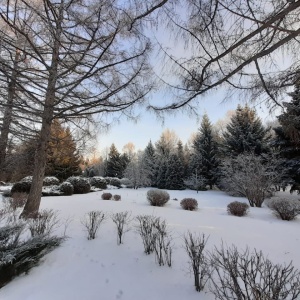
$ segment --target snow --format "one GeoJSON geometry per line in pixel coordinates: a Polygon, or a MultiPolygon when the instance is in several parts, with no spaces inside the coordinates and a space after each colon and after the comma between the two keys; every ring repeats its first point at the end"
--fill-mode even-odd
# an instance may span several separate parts
{"type": "MultiPolygon", "coordinates": [[[[189,230],[196,233],[203,233],[210,236],[206,248],[211,249],[215,246],[220,246],[222,241],[228,245],[235,244],[238,248],[243,249],[247,246],[261,250],[275,263],[288,263],[292,260],[295,267],[300,269],[300,258],[299,254],[300,238],[299,232],[300,218],[289,222],[277,219],[267,207],[259,208],[251,208],[249,215],[241,218],[233,216],[227,214],[226,205],[233,201],[241,201],[248,202],[243,198],[231,197],[222,192],[216,191],[195,192],[190,190],[176,191],[168,191],[171,199],[165,207],[150,207],[146,199],[147,188],[135,190],[122,188],[118,190],[108,190],[81,195],[42,198],[41,208],[58,210],[61,220],[72,218],[66,233],[70,238],[58,248],[46,256],[43,262],[37,267],[31,270],[28,275],[20,276],[0,290],[0,299],[7,300],[51,300],[92,300],[96,299],[107,300],[115,299],[130,300],[138,299],[149,300],[170,299],[174,300],[193,299],[211,300],[215,298],[206,290],[200,294],[194,290],[193,279],[188,266],[188,258],[183,247],[183,235],[189,230]],[[91,241],[87,240],[85,231],[81,223],[85,213],[92,210],[100,210],[108,214],[124,211],[131,211],[133,216],[144,214],[149,214],[162,217],[166,220],[174,238],[173,264],[171,268],[165,266],[160,268],[155,262],[154,254],[147,257],[143,252],[142,240],[134,228],[134,222],[131,230],[125,234],[124,244],[117,246],[117,234],[115,225],[109,217],[101,226],[97,238],[91,241]],[[189,197],[197,199],[199,210],[194,212],[184,211],[180,206],[180,200],[189,197]],[[100,199],[103,192],[109,192],[121,195],[122,201],[105,201],[100,199]]],[[[276,195],[297,198],[298,196],[282,192],[276,195]]],[[[63,225],[59,230],[64,231],[63,225]]]]}

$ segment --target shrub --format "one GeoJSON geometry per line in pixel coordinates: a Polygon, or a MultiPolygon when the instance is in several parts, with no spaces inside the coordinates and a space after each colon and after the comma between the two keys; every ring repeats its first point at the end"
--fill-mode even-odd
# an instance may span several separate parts
{"type": "Polygon", "coordinates": [[[112,198],[112,194],[110,193],[103,193],[101,196],[102,199],[105,200],[111,200],[112,198]]]}
{"type": "Polygon", "coordinates": [[[88,179],[82,177],[72,176],[73,177],[69,177],[66,181],[71,183],[73,185],[74,189],[74,194],[82,194],[89,193],[91,188],[90,184],[88,181],[88,179]]]}
{"type": "Polygon", "coordinates": [[[110,185],[120,188],[121,186],[121,182],[119,178],[115,177],[106,177],[105,179],[108,185],[110,185]]]}
{"type": "Polygon", "coordinates": [[[280,199],[276,199],[272,200],[269,204],[269,207],[273,212],[275,215],[283,220],[287,220],[288,221],[292,220],[296,218],[296,216],[300,214],[300,201],[298,200],[291,200],[283,198],[278,198],[280,199]]]}
{"type": "Polygon", "coordinates": [[[24,193],[18,192],[16,192],[12,194],[12,195],[9,199],[9,204],[13,210],[17,210],[15,209],[23,207],[26,203],[28,196],[28,194],[23,192],[24,193]]]}
{"type": "Polygon", "coordinates": [[[31,186],[31,182],[27,181],[19,181],[21,182],[16,182],[12,187],[11,192],[12,196],[14,193],[25,193],[29,194],[31,186]]]}
{"type": "Polygon", "coordinates": [[[66,182],[61,183],[59,187],[60,191],[64,194],[62,195],[73,195],[74,191],[74,189],[73,185],[69,182],[66,181],[66,182]]]}
{"type": "Polygon", "coordinates": [[[52,185],[54,186],[49,186],[43,187],[42,191],[42,195],[45,196],[59,196],[63,194],[61,191],[59,186],[57,185],[52,185]]]}
{"type": "Polygon", "coordinates": [[[23,273],[27,274],[30,269],[38,264],[41,258],[48,253],[61,244],[64,238],[60,237],[51,237],[41,236],[24,240],[24,238],[20,239],[20,237],[24,229],[24,225],[14,223],[14,224],[0,228],[0,247],[1,251],[0,264],[0,289],[8,283],[15,277],[23,273]]]}
{"type": "Polygon", "coordinates": [[[131,212],[126,211],[124,212],[116,213],[111,216],[112,220],[115,224],[117,228],[117,243],[118,245],[122,244],[123,240],[123,236],[125,232],[129,231],[129,225],[132,220],[131,217],[131,212]]]}
{"type": "Polygon", "coordinates": [[[105,179],[103,177],[97,176],[93,176],[95,177],[90,178],[90,185],[97,188],[101,189],[105,189],[107,188],[107,184],[105,179]]]}
{"type": "Polygon", "coordinates": [[[43,186],[46,186],[59,185],[60,182],[59,179],[53,176],[48,176],[50,177],[45,177],[43,180],[43,186]]]}
{"type": "Polygon", "coordinates": [[[241,202],[237,201],[235,201],[228,204],[227,209],[228,213],[232,215],[241,217],[242,216],[247,215],[249,209],[249,205],[246,203],[241,202]]]}
{"type": "Polygon", "coordinates": [[[116,201],[120,201],[121,200],[121,196],[116,194],[117,195],[113,195],[113,199],[116,201]]]}
{"type": "Polygon", "coordinates": [[[33,176],[28,176],[23,178],[19,181],[22,182],[27,182],[32,183],[33,176]]]}
{"type": "Polygon", "coordinates": [[[165,191],[152,189],[147,192],[147,199],[151,206],[163,206],[169,201],[170,197],[169,193],[165,191]]]}
{"type": "Polygon", "coordinates": [[[87,232],[87,236],[88,240],[91,240],[96,238],[96,235],[98,230],[102,223],[106,218],[105,214],[100,211],[91,211],[86,214],[85,219],[81,222],[84,227],[85,227],[87,232]]]}
{"type": "Polygon", "coordinates": [[[128,188],[133,188],[133,184],[131,180],[127,178],[124,178],[120,179],[120,182],[121,186],[124,186],[128,188]]]}
{"type": "Polygon", "coordinates": [[[198,207],[198,203],[196,199],[190,198],[184,198],[180,203],[181,206],[184,210],[188,210],[193,211],[197,209],[198,207]]]}
{"type": "Polygon", "coordinates": [[[300,291],[300,274],[298,270],[293,267],[291,263],[283,265],[278,264],[274,264],[261,253],[263,252],[255,250],[251,253],[248,248],[244,252],[239,252],[236,247],[226,248],[222,245],[220,249],[215,248],[210,255],[212,267],[214,271],[210,279],[210,291],[214,294],[215,298],[220,300],[237,299],[257,299],[261,300],[266,299],[285,299],[294,300],[299,299],[300,291]]]}

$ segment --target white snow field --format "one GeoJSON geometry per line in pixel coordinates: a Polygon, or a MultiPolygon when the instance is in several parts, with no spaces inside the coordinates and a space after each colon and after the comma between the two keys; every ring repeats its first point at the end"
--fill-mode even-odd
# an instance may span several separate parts
{"type": "MultiPolygon", "coordinates": [[[[207,245],[207,249],[212,249],[215,245],[219,247],[222,241],[229,246],[235,244],[239,249],[244,250],[246,246],[260,250],[274,263],[288,263],[292,260],[295,267],[300,270],[300,218],[293,221],[284,221],[277,219],[267,207],[259,208],[251,208],[247,217],[237,217],[228,215],[226,210],[227,204],[235,200],[247,202],[245,198],[233,198],[222,192],[216,191],[197,192],[188,190],[180,191],[168,191],[171,199],[165,207],[151,207],[146,200],[147,189],[122,189],[104,191],[122,195],[122,201],[106,201],[101,199],[102,192],[60,197],[42,197],[41,209],[53,209],[58,210],[61,219],[73,218],[66,233],[70,237],[59,247],[45,257],[39,266],[31,270],[28,275],[23,275],[17,278],[0,290],[0,300],[111,300],[115,299],[130,300],[158,300],[162,299],[183,300],[211,300],[215,298],[207,289],[200,293],[196,292],[193,283],[193,277],[189,270],[188,258],[183,247],[183,236],[188,230],[194,233],[203,233],[210,236],[207,245]],[[91,241],[87,240],[81,221],[85,213],[92,210],[100,210],[108,214],[116,212],[131,211],[133,216],[144,214],[149,214],[162,217],[166,220],[174,239],[173,264],[171,268],[165,266],[161,267],[156,264],[154,255],[144,255],[142,241],[132,223],[132,230],[125,234],[124,244],[117,246],[117,235],[115,225],[110,218],[101,226],[97,238],[91,241]],[[197,198],[199,209],[193,212],[183,210],[180,206],[180,200],[187,197],[197,198]]],[[[280,192],[276,196],[286,195],[290,197],[299,198],[299,196],[280,192]]],[[[63,226],[57,232],[63,231],[63,226]]]]}

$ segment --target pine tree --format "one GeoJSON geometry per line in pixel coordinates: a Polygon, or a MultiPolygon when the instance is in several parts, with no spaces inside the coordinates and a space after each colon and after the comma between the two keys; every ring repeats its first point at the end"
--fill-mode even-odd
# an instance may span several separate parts
{"type": "Polygon", "coordinates": [[[172,190],[179,190],[184,189],[184,183],[183,179],[184,171],[182,162],[179,158],[177,154],[171,154],[168,160],[167,164],[167,168],[165,176],[165,186],[164,188],[172,190]]]}
{"type": "Polygon", "coordinates": [[[105,176],[110,177],[116,177],[121,178],[122,176],[123,168],[124,164],[123,164],[121,156],[114,144],[112,144],[109,151],[107,163],[106,172],[105,176]]]}
{"type": "Polygon", "coordinates": [[[286,169],[288,174],[288,178],[286,181],[289,183],[293,183],[292,190],[296,190],[300,191],[300,80],[299,78],[295,85],[295,88],[293,92],[289,94],[292,98],[290,102],[285,102],[282,104],[286,107],[285,112],[278,116],[278,120],[281,126],[274,128],[276,135],[274,142],[275,147],[280,150],[280,154],[285,159],[284,164],[282,167],[286,169]]]}
{"type": "Polygon", "coordinates": [[[51,135],[47,150],[47,161],[45,175],[50,176],[54,176],[61,180],[67,179],[69,177],[73,175],[80,175],[79,163],[80,165],[80,156],[78,152],[76,143],[73,138],[71,132],[69,128],[64,128],[59,120],[55,119],[51,126],[51,135]]]}
{"type": "Polygon", "coordinates": [[[212,126],[206,113],[203,117],[199,131],[193,144],[194,151],[192,156],[191,165],[192,173],[198,173],[196,174],[204,179],[205,183],[209,185],[211,189],[213,185],[217,182],[219,172],[218,171],[219,162],[218,155],[218,146],[214,136],[212,126]]]}
{"type": "Polygon", "coordinates": [[[263,125],[259,117],[258,118],[255,111],[247,106],[243,107],[239,105],[236,110],[235,115],[231,117],[230,123],[226,126],[226,130],[223,135],[223,148],[225,156],[235,156],[242,153],[252,151],[258,155],[269,151],[269,142],[271,137],[270,133],[270,129],[266,129],[263,125]]]}

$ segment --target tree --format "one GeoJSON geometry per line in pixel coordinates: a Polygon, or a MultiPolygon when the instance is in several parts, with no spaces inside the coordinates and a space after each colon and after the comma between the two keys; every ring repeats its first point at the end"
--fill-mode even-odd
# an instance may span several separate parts
{"type": "Polygon", "coordinates": [[[182,161],[179,159],[178,155],[174,153],[175,154],[171,154],[167,162],[167,167],[165,175],[165,186],[161,188],[164,188],[172,190],[179,190],[184,189],[184,183],[183,178],[184,174],[184,170],[182,161]]]}
{"type": "Polygon", "coordinates": [[[170,45],[161,45],[166,58],[165,65],[170,68],[172,75],[177,74],[177,82],[171,81],[168,85],[177,88],[177,96],[163,106],[151,106],[158,110],[172,110],[184,107],[190,110],[193,108],[193,101],[209,92],[221,87],[228,92],[228,99],[235,92],[240,92],[254,100],[263,99],[273,106],[278,106],[285,95],[287,88],[291,87],[299,73],[299,54],[296,39],[300,33],[299,19],[300,5],[299,1],[279,1],[275,0],[263,1],[259,0],[251,1],[239,1],[234,3],[228,0],[207,0],[201,1],[187,0],[186,9],[178,11],[176,7],[171,12],[168,8],[164,10],[167,25],[171,26],[171,33],[177,36],[176,45],[181,37],[186,48],[183,55],[178,56],[178,51],[172,53],[170,45]],[[281,63],[285,56],[290,58],[288,62],[281,63]]]}
{"type": "Polygon", "coordinates": [[[292,98],[290,102],[284,102],[285,110],[282,114],[278,116],[278,120],[281,126],[274,128],[276,135],[273,144],[280,152],[281,156],[284,160],[283,165],[280,167],[286,169],[288,178],[286,178],[286,183],[292,183],[293,185],[291,190],[300,190],[299,186],[300,184],[300,118],[300,81],[298,80],[295,85],[294,91],[290,95],[292,98]]]}
{"type": "Polygon", "coordinates": [[[223,177],[220,184],[225,188],[226,191],[233,195],[247,198],[251,207],[261,207],[265,199],[271,195],[272,189],[275,186],[280,184],[284,174],[279,171],[280,159],[275,155],[265,155],[263,154],[259,156],[252,152],[246,152],[234,157],[228,158],[223,161],[222,168],[223,177]]]}
{"type": "Polygon", "coordinates": [[[233,156],[238,155],[244,152],[252,151],[258,155],[262,153],[268,152],[270,137],[270,129],[264,128],[260,119],[256,114],[255,110],[252,109],[247,106],[242,107],[238,104],[235,115],[232,116],[230,123],[226,126],[226,130],[223,135],[223,149],[225,156],[233,156]]]}
{"type": "Polygon", "coordinates": [[[73,175],[77,175],[81,173],[79,168],[80,160],[80,156],[78,152],[76,144],[72,136],[71,132],[69,128],[64,128],[59,120],[54,120],[51,126],[51,134],[47,149],[47,162],[46,166],[45,175],[54,176],[61,180],[67,179],[69,177],[73,175]]]}
{"type": "Polygon", "coordinates": [[[199,130],[198,134],[195,139],[193,145],[194,150],[191,161],[191,165],[192,173],[196,174],[204,179],[205,183],[209,185],[211,190],[218,179],[219,174],[218,169],[219,165],[218,152],[218,145],[215,139],[212,126],[206,113],[203,117],[199,130]]]}
{"type": "Polygon", "coordinates": [[[184,148],[180,139],[177,144],[177,153],[178,157],[182,164],[183,168],[183,178],[186,178],[188,175],[189,161],[190,155],[189,150],[187,145],[186,144],[184,148]]]}
{"type": "Polygon", "coordinates": [[[156,182],[156,176],[155,178],[156,170],[156,161],[155,150],[151,140],[150,140],[143,153],[141,164],[142,165],[141,167],[147,175],[150,181],[148,185],[152,187],[155,186],[156,182]]]}
{"type": "MultiPolygon", "coordinates": [[[[34,165],[33,180],[28,200],[22,213],[22,217],[30,217],[36,215],[40,204],[42,185],[47,159],[47,145],[50,138],[51,126],[53,120],[57,118],[75,121],[81,118],[92,120],[92,115],[97,114],[117,113],[127,109],[129,115],[131,106],[141,102],[152,89],[153,85],[148,79],[150,70],[147,61],[147,56],[150,50],[150,43],[141,32],[140,27],[142,19],[155,11],[167,2],[166,0],[152,3],[123,2],[118,5],[113,1],[91,2],[87,0],[32,1],[26,0],[18,1],[12,1],[0,2],[0,18],[12,31],[16,30],[25,41],[29,48],[23,50],[27,58],[31,61],[32,67],[24,72],[27,86],[21,92],[33,102],[27,102],[22,106],[23,112],[28,111],[34,115],[36,120],[41,123],[34,165]],[[16,14],[25,15],[25,8],[35,21],[27,23],[25,17],[22,21],[23,29],[19,28],[15,21],[16,14]]],[[[5,45],[15,45],[9,41],[9,36],[4,34],[6,38],[2,40],[5,45]]],[[[17,86],[22,82],[18,80],[17,86]]]]}
{"type": "Polygon", "coordinates": [[[109,151],[108,156],[106,172],[105,176],[111,177],[115,177],[122,178],[123,166],[123,164],[121,156],[114,144],[112,144],[109,151]]]}

